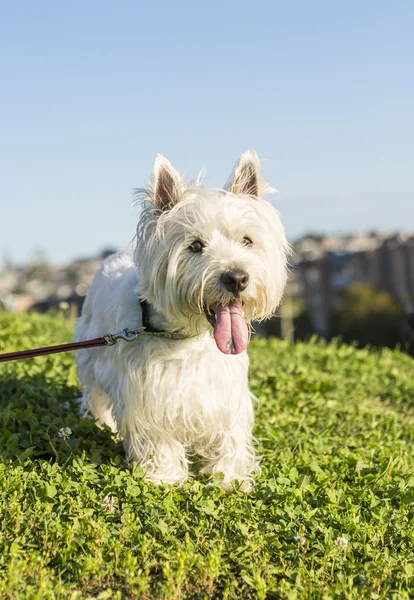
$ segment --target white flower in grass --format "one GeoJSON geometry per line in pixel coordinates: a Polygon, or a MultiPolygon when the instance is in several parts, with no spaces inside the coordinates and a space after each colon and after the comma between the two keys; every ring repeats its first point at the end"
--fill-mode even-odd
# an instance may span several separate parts
{"type": "Polygon", "coordinates": [[[102,503],[102,507],[108,512],[114,512],[115,510],[115,498],[112,496],[106,495],[103,500],[102,503]]]}
{"type": "Polygon", "coordinates": [[[335,541],[336,545],[343,550],[346,550],[348,545],[349,541],[347,538],[340,536],[338,536],[335,541]]]}
{"type": "Polygon", "coordinates": [[[297,542],[299,546],[303,546],[305,545],[307,540],[306,539],[304,536],[295,536],[294,540],[295,540],[296,544],[297,542]]]}
{"type": "Polygon", "coordinates": [[[72,432],[71,428],[67,427],[64,427],[60,428],[57,435],[61,438],[65,440],[69,438],[72,434],[72,432]]]}

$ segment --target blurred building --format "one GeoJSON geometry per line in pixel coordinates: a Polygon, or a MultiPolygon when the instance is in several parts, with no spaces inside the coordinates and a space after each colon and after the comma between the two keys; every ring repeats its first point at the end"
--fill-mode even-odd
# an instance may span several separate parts
{"type": "Polygon", "coordinates": [[[386,290],[400,303],[406,315],[414,311],[414,235],[404,235],[400,234],[389,236],[379,233],[370,234],[356,234],[347,236],[309,237],[299,240],[295,245],[296,254],[293,267],[293,280],[297,282],[299,293],[311,317],[315,331],[322,335],[327,335],[330,312],[340,308],[344,290],[354,283],[367,283],[378,289],[386,290]]]}
{"type": "Polygon", "coordinates": [[[13,267],[8,260],[0,276],[0,306],[10,311],[17,312],[24,312],[30,310],[35,310],[39,312],[46,312],[51,309],[62,310],[72,316],[78,316],[89,286],[103,258],[112,253],[113,249],[107,249],[95,257],[78,259],[64,266],[58,266],[50,264],[44,260],[34,260],[21,267],[13,267]]]}

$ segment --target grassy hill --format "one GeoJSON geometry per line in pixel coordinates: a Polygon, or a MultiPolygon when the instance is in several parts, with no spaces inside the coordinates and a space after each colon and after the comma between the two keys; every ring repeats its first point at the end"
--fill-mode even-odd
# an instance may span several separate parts
{"type": "MultiPolygon", "coordinates": [[[[158,488],[143,481],[143,470],[127,466],[121,445],[106,431],[98,430],[91,421],[79,419],[73,399],[78,393],[72,353],[0,365],[0,598],[15,599],[100,598],[230,598],[247,599],[414,598],[414,362],[397,351],[371,352],[337,344],[310,343],[290,346],[278,340],[255,339],[250,345],[252,389],[259,399],[255,431],[262,457],[263,474],[249,497],[236,490],[227,494],[198,477],[183,486],[158,488]],[[58,432],[67,426],[72,432],[66,440],[58,432]]],[[[60,318],[0,314],[0,352],[65,342],[71,338],[72,324],[60,318]]]]}

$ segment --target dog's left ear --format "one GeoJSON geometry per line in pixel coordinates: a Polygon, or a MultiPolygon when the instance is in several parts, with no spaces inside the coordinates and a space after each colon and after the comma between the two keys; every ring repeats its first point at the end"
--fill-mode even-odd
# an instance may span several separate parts
{"type": "Polygon", "coordinates": [[[273,191],[268,185],[261,172],[261,167],[259,158],[255,150],[248,150],[242,154],[241,158],[236,164],[229,178],[224,187],[224,189],[232,193],[237,194],[249,195],[255,197],[261,197],[273,191]]]}
{"type": "Polygon", "coordinates": [[[177,203],[184,190],[184,183],[182,178],[165,157],[159,154],[154,161],[150,186],[151,190],[151,198],[156,208],[162,211],[167,210],[177,203]]]}

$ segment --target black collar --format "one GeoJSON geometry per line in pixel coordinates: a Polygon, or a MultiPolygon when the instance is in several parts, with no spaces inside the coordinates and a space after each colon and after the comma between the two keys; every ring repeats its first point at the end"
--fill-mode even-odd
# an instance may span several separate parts
{"type": "Polygon", "coordinates": [[[140,303],[142,311],[142,326],[145,327],[145,331],[148,333],[163,333],[163,331],[159,330],[151,325],[150,321],[149,308],[149,303],[145,300],[140,299],[140,303]]]}
{"type": "Polygon", "coordinates": [[[142,312],[142,325],[145,329],[144,334],[152,335],[158,337],[164,337],[170,339],[177,340],[181,340],[190,338],[196,336],[189,336],[181,334],[177,332],[171,332],[163,330],[160,330],[152,326],[150,322],[149,304],[145,299],[140,299],[140,303],[142,312]]]}

